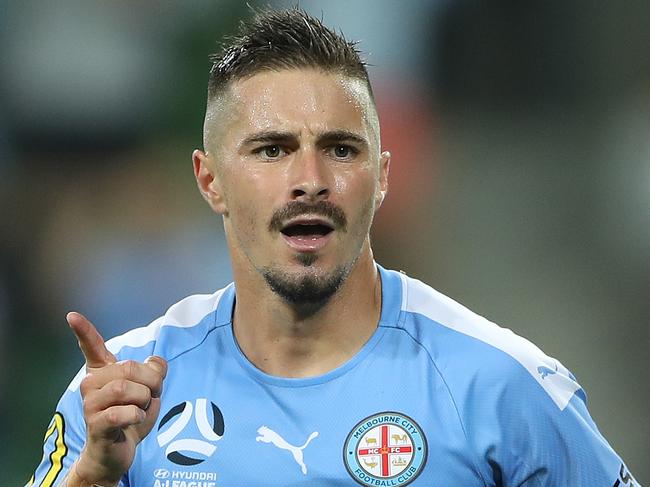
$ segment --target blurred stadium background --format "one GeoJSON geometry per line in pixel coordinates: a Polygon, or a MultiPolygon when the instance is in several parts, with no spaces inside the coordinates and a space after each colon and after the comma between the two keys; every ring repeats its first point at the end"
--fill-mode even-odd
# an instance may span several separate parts
{"type": "MultiPolygon", "coordinates": [[[[374,245],[378,261],[417,276],[478,312],[528,338],[572,370],[589,395],[591,412],[602,432],[642,483],[650,481],[649,366],[650,324],[650,3],[645,0],[620,2],[384,0],[302,2],[302,6],[360,43],[369,63],[382,118],[384,146],[393,152],[391,191],[374,229],[374,245]]],[[[200,146],[208,54],[216,49],[216,39],[234,31],[237,20],[250,14],[244,2],[229,0],[6,1],[0,3],[0,227],[0,484],[24,485],[39,459],[42,437],[59,396],[83,360],[63,316],[73,308],[89,315],[107,338],[150,321],[182,296],[211,291],[229,281],[230,273],[221,225],[196,192],[190,162],[191,149],[200,146]]],[[[270,2],[273,7],[289,6],[295,2],[270,2]]]]}

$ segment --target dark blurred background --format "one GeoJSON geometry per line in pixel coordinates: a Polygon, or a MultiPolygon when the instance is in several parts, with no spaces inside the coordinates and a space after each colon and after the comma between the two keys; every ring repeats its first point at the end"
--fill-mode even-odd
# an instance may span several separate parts
{"type": "MultiPolygon", "coordinates": [[[[492,320],[528,338],[572,370],[588,393],[590,410],[601,431],[642,483],[650,481],[649,366],[650,314],[650,2],[528,1],[363,0],[303,1],[299,4],[359,43],[368,60],[382,119],[383,145],[393,153],[390,193],[374,227],[374,247],[378,261],[418,277],[492,320]]],[[[1,485],[24,485],[40,458],[42,438],[60,394],[83,361],[63,316],[72,308],[88,314],[107,338],[149,322],[184,295],[214,291],[231,279],[220,219],[211,213],[196,191],[189,154],[200,145],[208,60],[221,35],[233,33],[238,20],[251,14],[244,2],[223,0],[12,1],[0,1],[0,144],[0,474],[1,485]]],[[[296,2],[273,2],[272,7],[290,6],[296,2]]]]}

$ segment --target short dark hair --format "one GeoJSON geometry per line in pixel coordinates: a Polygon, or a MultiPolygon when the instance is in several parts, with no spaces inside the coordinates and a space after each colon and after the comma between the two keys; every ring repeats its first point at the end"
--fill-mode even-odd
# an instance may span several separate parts
{"type": "Polygon", "coordinates": [[[329,72],[338,73],[364,81],[373,100],[373,96],[365,63],[361,58],[355,42],[347,41],[342,34],[337,33],[323,25],[322,21],[297,8],[279,11],[265,10],[256,12],[252,19],[240,23],[238,35],[228,39],[228,43],[223,45],[220,53],[211,56],[212,65],[209,76],[208,91],[208,101],[223,93],[230,82],[249,77],[264,71],[275,71],[285,69],[314,68],[329,72]]]}

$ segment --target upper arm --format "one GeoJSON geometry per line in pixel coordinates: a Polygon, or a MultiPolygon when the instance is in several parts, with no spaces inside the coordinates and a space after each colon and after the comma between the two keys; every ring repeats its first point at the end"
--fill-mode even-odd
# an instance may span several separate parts
{"type": "Polygon", "coordinates": [[[563,408],[552,401],[544,388],[526,376],[528,372],[523,372],[522,376],[509,385],[501,402],[502,410],[499,419],[504,429],[503,444],[501,448],[504,484],[510,486],[567,485],[576,486],[633,486],[631,477],[624,479],[626,470],[623,462],[598,430],[587,409],[584,392],[580,388],[563,408]]]}
{"type": "Polygon", "coordinates": [[[83,413],[81,399],[78,389],[74,390],[68,388],[61,398],[45,433],[41,460],[34,473],[32,485],[40,487],[51,487],[59,484],[81,452],[85,441],[85,424],[83,420],[83,413]]]}
{"type": "MultiPolygon", "coordinates": [[[[81,395],[77,386],[85,371],[85,365],[60,399],[55,412],[46,430],[43,442],[42,457],[28,486],[32,487],[54,487],[59,486],[80,454],[84,446],[86,437],[86,428],[83,413],[83,408],[81,395]]],[[[125,474],[118,487],[128,487],[128,481],[125,474]]]]}

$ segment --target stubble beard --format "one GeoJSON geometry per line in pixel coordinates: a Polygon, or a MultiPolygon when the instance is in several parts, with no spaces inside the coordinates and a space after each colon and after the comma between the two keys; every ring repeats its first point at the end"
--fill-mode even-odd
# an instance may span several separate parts
{"type": "MultiPolygon", "coordinates": [[[[291,273],[278,269],[267,267],[262,269],[262,275],[270,288],[274,292],[301,315],[305,317],[313,315],[325,306],[340,288],[345,281],[354,265],[354,262],[339,266],[329,273],[325,274],[319,274],[312,272],[291,273]]],[[[313,254],[299,254],[298,259],[306,269],[310,269],[318,257],[313,254]]]]}
{"type": "MultiPolygon", "coordinates": [[[[354,257],[349,261],[338,266],[332,271],[328,273],[319,273],[314,266],[320,256],[316,253],[300,252],[295,255],[296,260],[303,266],[302,272],[289,272],[270,266],[259,269],[261,274],[271,289],[275,293],[296,311],[298,315],[304,318],[311,316],[323,308],[342,286],[360,257],[364,239],[360,239],[360,244],[354,257]]],[[[312,213],[327,216],[334,221],[337,228],[343,231],[347,231],[347,219],[342,210],[325,201],[310,205],[299,202],[291,203],[284,209],[275,213],[269,226],[270,231],[279,231],[282,226],[282,222],[296,215],[312,213]]],[[[366,233],[371,225],[367,224],[366,233]]],[[[358,230],[360,236],[364,233],[358,230]]]]}

